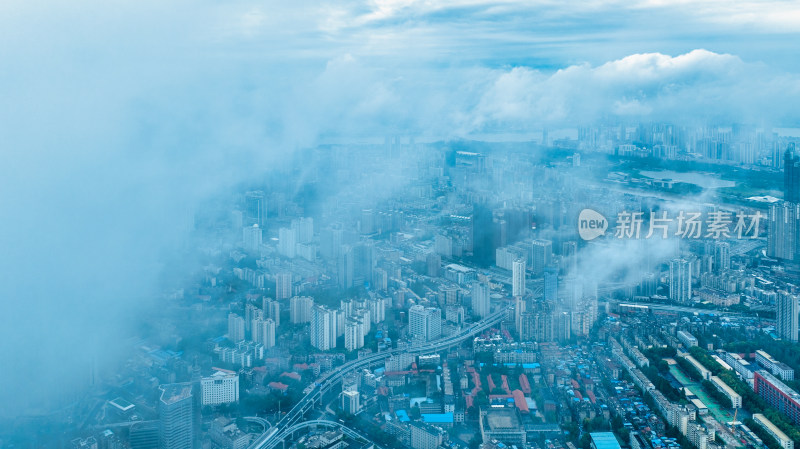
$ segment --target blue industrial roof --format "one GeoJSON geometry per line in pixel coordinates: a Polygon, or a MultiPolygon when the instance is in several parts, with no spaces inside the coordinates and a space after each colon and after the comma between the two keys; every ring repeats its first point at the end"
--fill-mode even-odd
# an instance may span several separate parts
{"type": "Polygon", "coordinates": [[[422,420],[427,423],[454,423],[454,417],[453,413],[449,412],[447,413],[425,414],[421,414],[422,420]]]}
{"type": "Polygon", "coordinates": [[[596,449],[622,449],[618,441],[615,436],[612,432],[596,432],[590,434],[593,444],[596,449]]]}
{"type": "Polygon", "coordinates": [[[395,413],[398,418],[399,422],[409,422],[410,420],[409,416],[405,410],[396,410],[395,413]]]}

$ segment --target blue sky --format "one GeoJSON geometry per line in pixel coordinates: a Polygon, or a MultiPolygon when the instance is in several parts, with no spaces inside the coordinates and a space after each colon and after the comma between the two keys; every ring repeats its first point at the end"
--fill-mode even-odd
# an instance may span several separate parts
{"type": "Polygon", "coordinates": [[[107,354],[146,298],[153,298],[164,250],[183,238],[199,201],[253,178],[294,149],[329,140],[357,140],[395,134],[447,138],[528,132],[611,119],[714,123],[747,122],[762,126],[797,126],[800,100],[800,6],[797,2],[657,1],[370,1],[314,1],[268,2],[204,0],[52,1],[0,1],[0,190],[0,285],[4,286],[0,314],[0,358],[21,369],[3,370],[0,383],[13,382],[38,394],[0,398],[0,404],[31,404],[48,393],[43,384],[78,382],[86,372],[86,356],[93,351],[107,354]]]}

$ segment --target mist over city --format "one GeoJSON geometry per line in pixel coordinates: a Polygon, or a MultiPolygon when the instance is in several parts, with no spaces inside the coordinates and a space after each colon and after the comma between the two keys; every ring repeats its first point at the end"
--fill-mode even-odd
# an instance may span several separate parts
{"type": "Polygon", "coordinates": [[[551,1],[409,0],[260,2],[250,1],[29,2],[7,0],[0,4],[0,356],[0,448],[129,449],[508,449],[792,448],[800,442],[800,329],[800,5],[783,1],[551,1]]]}

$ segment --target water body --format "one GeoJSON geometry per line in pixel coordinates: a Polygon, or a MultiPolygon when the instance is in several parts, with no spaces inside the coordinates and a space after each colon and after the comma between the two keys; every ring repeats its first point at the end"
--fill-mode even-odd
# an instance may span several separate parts
{"type": "Polygon", "coordinates": [[[661,170],[659,171],[640,171],[639,173],[643,176],[655,179],[671,179],[675,181],[694,184],[707,189],[714,189],[728,187],[733,187],[737,184],[733,181],[724,180],[710,174],[699,172],[679,172],[668,170],[661,170]]]}

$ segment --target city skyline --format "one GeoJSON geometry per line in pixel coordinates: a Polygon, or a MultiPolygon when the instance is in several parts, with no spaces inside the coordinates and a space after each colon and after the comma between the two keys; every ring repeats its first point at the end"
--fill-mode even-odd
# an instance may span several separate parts
{"type": "Polygon", "coordinates": [[[35,3],[13,0],[0,4],[0,188],[0,329],[2,370],[0,396],[0,448],[73,445],[118,447],[238,445],[269,447],[304,420],[360,424],[361,436],[330,426],[331,434],[309,432],[320,449],[349,437],[386,446],[385,435],[428,449],[451,441],[466,447],[498,435],[512,443],[545,445],[518,429],[555,428],[559,447],[612,443],[600,430],[623,434],[616,426],[590,428],[594,416],[623,419],[650,449],[662,437],[698,447],[759,442],[727,415],[736,407],[744,427],[782,442],[794,409],[778,409],[773,395],[800,387],[787,373],[799,367],[789,351],[797,348],[800,283],[800,45],[800,5],[786,1],[580,1],[393,0],[296,2],[215,1],[35,3]],[[637,415],[603,408],[589,394],[613,404],[618,389],[650,403],[664,428],[647,435],[637,415]],[[567,376],[554,353],[588,369],[567,376]],[[494,414],[478,392],[508,400],[494,414]],[[171,391],[183,401],[174,410],[158,398],[171,391]],[[712,405],[708,421],[695,400],[712,405]],[[53,426],[35,433],[43,419],[53,426]],[[514,423],[514,436],[499,429],[514,423]]]}

